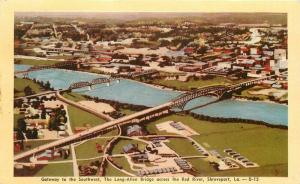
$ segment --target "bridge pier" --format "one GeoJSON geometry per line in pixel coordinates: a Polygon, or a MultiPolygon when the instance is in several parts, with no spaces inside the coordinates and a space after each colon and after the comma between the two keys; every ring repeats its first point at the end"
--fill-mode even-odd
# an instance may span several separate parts
{"type": "Polygon", "coordinates": [[[28,78],[29,77],[28,73],[24,73],[23,76],[23,78],[28,78]]]}

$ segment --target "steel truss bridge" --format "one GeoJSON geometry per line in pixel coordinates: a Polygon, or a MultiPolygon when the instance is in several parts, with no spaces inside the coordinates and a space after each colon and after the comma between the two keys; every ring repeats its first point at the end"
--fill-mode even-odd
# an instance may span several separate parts
{"type": "Polygon", "coordinates": [[[91,81],[84,81],[73,83],[70,85],[68,89],[70,90],[80,88],[86,87],[90,87],[90,88],[94,85],[106,83],[108,84],[113,81],[116,80],[118,83],[120,79],[119,78],[109,77],[111,78],[106,78],[102,77],[104,78],[98,78],[94,79],[91,81]]]}

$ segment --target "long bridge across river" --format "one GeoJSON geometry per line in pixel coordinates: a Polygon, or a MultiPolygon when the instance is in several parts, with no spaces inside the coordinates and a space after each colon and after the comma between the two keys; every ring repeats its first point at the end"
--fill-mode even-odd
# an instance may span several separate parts
{"type": "MultiPolygon", "coordinates": [[[[16,162],[42,152],[49,149],[55,149],[69,145],[73,143],[79,142],[85,140],[104,134],[109,130],[121,125],[133,123],[138,123],[169,113],[172,108],[183,108],[186,103],[196,98],[203,96],[212,95],[216,96],[220,99],[227,93],[231,93],[238,89],[252,85],[257,84],[265,80],[272,78],[274,76],[270,76],[262,78],[256,79],[233,85],[229,86],[214,86],[202,88],[197,90],[185,93],[170,101],[161,105],[154,107],[126,116],[120,118],[115,120],[110,121],[81,132],[59,140],[43,145],[25,152],[19,154],[14,157],[14,161],[16,162]]],[[[98,81],[101,82],[101,80],[98,81]]]]}

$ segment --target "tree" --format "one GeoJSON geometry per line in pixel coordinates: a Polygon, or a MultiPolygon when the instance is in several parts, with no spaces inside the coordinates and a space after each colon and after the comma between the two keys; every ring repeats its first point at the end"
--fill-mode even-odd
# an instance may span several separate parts
{"type": "Polygon", "coordinates": [[[18,128],[21,132],[25,132],[26,130],[26,123],[24,119],[25,118],[21,118],[17,121],[18,127],[18,128]]]}
{"type": "Polygon", "coordinates": [[[34,128],[32,132],[32,139],[37,139],[38,137],[38,132],[37,128],[34,128]]]}
{"type": "Polygon", "coordinates": [[[51,85],[49,81],[47,81],[45,85],[45,86],[46,89],[50,89],[51,87],[51,85]]]}
{"type": "Polygon", "coordinates": [[[24,88],[24,92],[26,96],[34,94],[33,93],[33,92],[30,86],[28,85],[24,88]]]}
{"type": "Polygon", "coordinates": [[[61,48],[63,44],[60,42],[59,42],[55,44],[55,48],[61,48]]]}
{"type": "Polygon", "coordinates": [[[47,110],[43,109],[41,115],[41,119],[46,119],[46,111],[47,110]]]}

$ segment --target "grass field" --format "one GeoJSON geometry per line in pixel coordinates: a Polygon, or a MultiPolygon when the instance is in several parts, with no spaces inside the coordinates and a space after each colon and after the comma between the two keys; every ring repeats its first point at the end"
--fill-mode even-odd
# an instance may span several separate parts
{"type": "Polygon", "coordinates": [[[31,80],[30,79],[14,78],[14,90],[18,92],[14,93],[14,97],[20,97],[25,96],[24,92],[24,88],[27,86],[29,86],[35,93],[39,93],[43,91],[43,88],[39,85],[35,83],[31,80]]]}
{"type": "Polygon", "coordinates": [[[191,79],[186,82],[184,82],[176,80],[170,80],[158,79],[151,81],[155,84],[161,85],[169,87],[174,87],[178,90],[189,90],[193,88],[197,88],[202,87],[216,85],[228,85],[245,81],[244,79],[239,80],[235,80],[233,81],[224,77],[218,76],[212,79],[206,80],[198,79],[200,80],[197,80],[191,79]]]}
{"type": "Polygon", "coordinates": [[[165,132],[159,131],[155,126],[155,125],[166,121],[170,121],[170,120],[178,122],[179,121],[183,123],[202,135],[210,134],[215,133],[219,133],[236,131],[240,131],[245,129],[260,128],[258,127],[266,128],[268,128],[262,125],[258,125],[241,123],[216,123],[218,122],[213,123],[208,121],[200,120],[196,119],[191,116],[186,115],[186,116],[174,114],[146,124],[147,125],[146,127],[147,129],[150,133],[165,134],[165,132]]]}
{"type": "Polygon", "coordinates": [[[17,64],[32,65],[36,66],[43,65],[50,65],[55,64],[63,61],[51,60],[43,60],[27,59],[15,59],[18,60],[14,62],[17,64]]]}
{"type": "MultiPolygon", "coordinates": [[[[225,156],[224,149],[229,148],[233,149],[250,160],[257,163],[262,167],[272,165],[287,164],[288,158],[287,131],[283,130],[268,128],[258,128],[254,129],[248,129],[241,131],[221,133],[219,134],[214,134],[199,136],[194,136],[194,139],[201,144],[205,142],[209,144],[211,149],[217,150],[217,151],[225,156]]],[[[260,175],[264,175],[263,171],[260,175]]]]}
{"type": "Polygon", "coordinates": [[[118,170],[109,164],[108,164],[105,169],[105,176],[114,176],[123,177],[127,177],[129,176],[124,173],[118,170]]]}
{"type": "Polygon", "coordinates": [[[70,100],[77,102],[85,100],[87,100],[85,97],[78,93],[72,92],[68,93],[63,93],[63,97],[64,97],[70,100]]]}
{"type": "Polygon", "coordinates": [[[138,111],[134,111],[129,109],[120,108],[120,112],[126,115],[126,116],[129,115],[130,115],[137,112],[138,111]]]}
{"type": "Polygon", "coordinates": [[[45,176],[73,176],[73,168],[72,163],[61,163],[57,164],[49,164],[45,166],[39,171],[37,172],[35,176],[40,176],[38,177],[45,176]]]}
{"type": "Polygon", "coordinates": [[[242,168],[234,170],[220,171],[216,171],[208,162],[203,159],[199,158],[193,158],[191,159],[187,159],[188,162],[191,163],[198,173],[197,176],[280,176],[284,177],[288,175],[288,165],[286,164],[281,164],[267,165],[255,168],[242,168]]]}
{"type": "Polygon", "coordinates": [[[190,163],[191,163],[194,169],[198,172],[197,176],[211,176],[209,175],[217,172],[213,167],[213,166],[209,164],[210,163],[202,158],[191,158],[189,159],[185,159],[190,163]]]}
{"type": "Polygon", "coordinates": [[[127,158],[123,157],[117,157],[113,158],[113,161],[118,165],[123,167],[123,169],[130,173],[134,173],[132,174],[137,173],[131,169],[129,163],[128,164],[127,158]]]}
{"type": "Polygon", "coordinates": [[[68,113],[70,118],[70,122],[72,127],[73,132],[75,127],[81,127],[87,125],[85,124],[90,124],[92,127],[103,123],[106,121],[94,115],[84,111],[76,107],[69,105],[68,104],[67,110],[68,108],[68,113]]]}
{"type": "MultiPolygon", "coordinates": [[[[221,155],[226,156],[223,150],[227,148],[231,148],[238,152],[252,161],[260,165],[260,168],[246,169],[242,169],[223,172],[211,172],[211,169],[206,166],[200,171],[205,174],[212,173],[208,175],[224,175],[241,176],[249,174],[255,176],[287,176],[288,150],[288,131],[284,129],[271,128],[261,125],[238,123],[213,123],[208,121],[198,120],[190,116],[170,115],[154,122],[147,124],[147,129],[158,134],[162,134],[154,127],[157,123],[171,120],[176,121],[180,121],[201,134],[193,136],[195,140],[209,150],[217,150],[221,155]]],[[[183,151],[178,148],[178,152],[183,151]]]]}
{"type": "Polygon", "coordinates": [[[117,145],[114,145],[112,152],[112,154],[119,154],[123,152],[123,146],[125,146],[129,144],[138,144],[138,149],[140,150],[144,150],[146,146],[146,144],[142,142],[134,140],[126,139],[122,139],[124,138],[120,139],[119,140],[116,144],[117,145]]]}
{"type": "Polygon", "coordinates": [[[260,99],[258,100],[264,100],[268,99],[268,96],[267,95],[253,94],[249,93],[252,91],[257,91],[262,89],[266,89],[265,88],[258,86],[254,86],[254,87],[244,90],[241,93],[241,95],[234,94],[237,96],[244,97],[248,97],[252,98],[255,97],[260,99]]]}
{"type": "Polygon", "coordinates": [[[78,167],[80,165],[82,166],[85,165],[83,166],[90,165],[91,162],[99,161],[100,163],[102,160],[102,158],[96,158],[96,159],[82,160],[77,160],[78,167]]]}
{"type": "Polygon", "coordinates": [[[166,145],[169,147],[181,156],[190,156],[203,155],[193,147],[192,143],[187,140],[188,139],[178,138],[170,138],[169,141],[171,142],[166,142],[166,145]]]}
{"type": "Polygon", "coordinates": [[[76,157],[79,159],[90,158],[97,157],[103,155],[103,153],[98,153],[96,147],[96,143],[101,144],[99,145],[104,146],[106,145],[106,141],[110,139],[100,138],[96,138],[98,139],[93,139],[86,142],[75,147],[76,157]]]}

